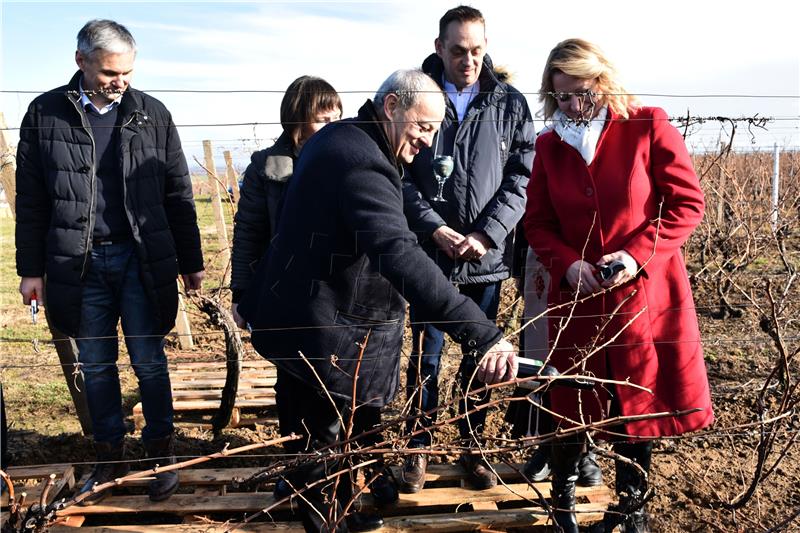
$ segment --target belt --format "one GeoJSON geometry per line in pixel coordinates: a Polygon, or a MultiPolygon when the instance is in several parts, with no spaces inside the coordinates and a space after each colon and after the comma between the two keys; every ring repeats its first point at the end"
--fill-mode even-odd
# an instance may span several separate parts
{"type": "Polygon", "coordinates": [[[123,237],[119,237],[115,238],[107,237],[109,238],[95,238],[92,242],[93,246],[108,246],[112,245],[125,243],[130,241],[130,238],[123,237]]]}

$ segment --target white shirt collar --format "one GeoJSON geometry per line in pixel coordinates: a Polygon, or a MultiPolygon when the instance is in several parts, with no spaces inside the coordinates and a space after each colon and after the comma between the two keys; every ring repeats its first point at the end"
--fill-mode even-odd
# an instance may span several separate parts
{"type": "Polygon", "coordinates": [[[478,94],[478,83],[477,81],[471,85],[459,91],[454,84],[450,83],[443,75],[443,83],[445,91],[456,109],[459,122],[462,122],[468,107],[471,102],[478,94]]]}
{"type": "Polygon", "coordinates": [[[82,84],[82,77],[79,81],[80,99],[81,108],[85,109],[88,105],[89,106],[100,115],[106,114],[120,104],[123,95],[121,94],[113,101],[102,108],[98,108],[90,99],[88,95],[84,91],[82,84]]]}
{"type": "Polygon", "coordinates": [[[553,115],[553,128],[562,140],[569,144],[579,152],[585,161],[587,165],[591,164],[595,156],[597,146],[600,136],[605,125],[605,121],[608,113],[608,106],[603,106],[599,111],[596,117],[585,123],[577,123],[569,118],[558,108],[553,115]]]}

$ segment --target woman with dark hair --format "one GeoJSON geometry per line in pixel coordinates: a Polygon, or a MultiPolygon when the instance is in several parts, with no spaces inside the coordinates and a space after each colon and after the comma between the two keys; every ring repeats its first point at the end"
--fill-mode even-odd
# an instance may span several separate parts
{"type": "MultiPolygon", "coordinates": [[[[662,109],[642,106],[617,82],[615,69],[596,45],[578,38],[560,42],[550,53],[543,75],[540,95],[549,129],[538,136],[524,222],[526,237],[550,275],[549,306],[559,306],[549,313],[550,339],[558,343],[550,349],[549,362],[563,374],[580,374],[632,383],[645,388],[607,384],[586,392],[560,387],[550,390],[554,422],[563,428],[595,424],[610,417],[643,417],[603,429],[602,437],[613,439],[615,452],[624,459],[616,461],[616,488],[620,502],[606,514],[599,531],[609,531],[621,524],[625,532],[650,530],[643,505],[653,439],[698,430],[711,424],[714,419],[695,308],[681,248],[703,217],[704,198],[685,143],[662,109]],[[652,414],[689,411],[681,416],[646,417],[652,414]]],[[[565,532],[578,532],[574,509],[578,463],[585,436],[558,441],[552,447],[552,487],[556,522],[565,532]]]]}
{"type": "Polygon", "coordinates": [[[276,229],[280,205],[287,185],[292,175],[294,163],[305,141],[328,123],[340,119],[343,111],[341,100],[335,89],[323,79],[310,76],[301,76],[292,82],[287,89],[281,102],[280,115],[283,132],[271,147],[254,153],[245,171],[235,220],[232,255],[231,289],[233,294],[231,311],[239,327],[245,328],[245,322],[239,315],[237,309],[239,300],[250,284],[254,266],[263,255],[276,229]]]}

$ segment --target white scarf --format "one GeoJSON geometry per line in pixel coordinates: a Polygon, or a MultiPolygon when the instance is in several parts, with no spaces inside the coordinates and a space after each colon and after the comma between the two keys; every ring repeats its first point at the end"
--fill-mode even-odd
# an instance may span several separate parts
{"type": "Polygon", "coordinates": [[[575,148],[581,155],[588,165],[591,163],[595,155],[596,147],[603,129],[608,110],[607,106],[603,106],[596,117],[586,123],[580,124],[567,117],[559,108],[553,115],[554,130],[562,140],[575,148]]]}

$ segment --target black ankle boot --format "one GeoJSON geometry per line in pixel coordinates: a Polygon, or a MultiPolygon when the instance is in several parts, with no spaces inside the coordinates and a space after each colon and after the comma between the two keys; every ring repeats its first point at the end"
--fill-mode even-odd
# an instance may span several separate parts
{"type": "MultiPolygon", "coordinates": [[[[147,468],[163,467],[177,463],[174,454],[174,439],[172,434],[158,439],[142,441],[148,457],[153,459],[151,465],[147,468]]],[[[179,485],[179,476],[177,470],[163,472],[159,472],[155,474],[155,478],[149,482],[148,489],[149,497],[151,501],[163,501],[170,497],[177,489],[179,485]]]]}
{"type": "MultiPolygon", "coordinates": [[[[618,525],[623,533],[649,533],[649,517],[641,500],[647,491],[647,482],[638,468],[622,461],[615,461],[616,479],[615,486],[619,499],[619,503],[609,507],[609,513],[605,513],[602,524],[602,529],[594,528],[592,532],[612,532],[618,525]]],[[[645,472],[649,472],[651,460],[652,442],[618,443],[613,446],[616,453],[637,463],[645,472]]]]}
{"type": "MultiPolygon", "coordinates": [[[[130,470],[128,462],[124,462],[124,445],[122,440],[118,443],[95,442],[94,446],[97,463],[93,468],[92,472],[89,478],[81,488],[80,493],[91,492],[96,485],[98,486],[125,476],[130,470]]],[[[91,494],[80,502],[80,505],[85,506],[96,504],[112,493],[109,489],[101,492],[96,492],[91,494]]]]}
{"type": "Polygon", "coordinates": [[[581,453],[581,444],[560,442],[552,445],[551,450],[552,483],[551,496],[551,505],[555,508],[553,513],[556,524],[565,533],[579,533],[575,509],[575,491],[578,478],[578,465],[581,453]]]}

